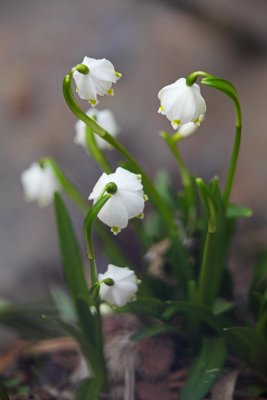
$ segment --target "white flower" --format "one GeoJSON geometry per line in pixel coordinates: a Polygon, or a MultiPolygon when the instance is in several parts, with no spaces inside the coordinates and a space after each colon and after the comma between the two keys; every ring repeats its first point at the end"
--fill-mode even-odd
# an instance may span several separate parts
{"type": "Polygon", "coordinates": [[[106,203],[101,210],[98,215],[99,218],[102,222],[111,227],[112,232],[115,234],[119,233],[121,229],[126,227],[129,219],[136,217],[142,218],[143,216],[145,197],[140,175],[134,174],[123,168],[119,167],[114,173],[109,174],[103,173],[94,187],[92,192],[89,197],[89,200],[94,200],[95,203],[105,188],[108,183],[112,182],[116,184],[117,190],[106,203]]]}
{"type": "Polygon", "coordinates": [[[177,133],[182,137],[187,137],[194,133],[203,121],[204,119],[204,115],[202,114],[196,122],[190,122],[179,126],[178,129],[177,133]]]}
{"type": "Polygon", "coordinates": [[[137,283],[137,278],[135,272],[126,267],[119,267],[109,264],[107,270],[104,274],[99,274],[98,276],[99,282],[109,278],[114,282],[111,286],[101,282],[100,291],[100,298],[113,305],[119,306],[120,307],[125,305],[133,296],[138,290],[137,283]]]}
{"type": "Polygon", "coordinates": [[[74,79],[76,84],[76,89],[80,98],[90,101],[88,102],[93,106],[97,105],[98,101],[97,97],[98,95],[102,96],[106,94],[113,95],[112,83],[116,83],[121,76],[121,74],[115,71],[113,64],[108,60],[104,58],[102,59],[96,59],[85,57],[81,63],[88,67],[89,71],[88,74],[82,74],[76,70],[73,74],[74,79]]]}
{"type": "Polygon", "coordinates": [[[171,121],[173,128],[176,129],[180,126],[191,122],[197,123],[201,115],[205,114],[206,110],[206,105],[205,101],[200,92],[199,86],[195,83],[191,86],[187,86],[185,78],[181,78],[177,80],[177,81],[170,85],[166,86],[159,91],[158,96],[161,102],[159,110],[160,114],[166,115],[167,119],[171,121]]]}
{"type": "Polygon", "coordinates": [[[52,202],[55,191],[60,190],[60,186],[50,166],[47,165],[42,168],[38,163],[33,163],[30,167],[21,174],[21,181],[24,191],[25,199],[28,201],[36,201],[40,207],[44,207],[52,202]]]}
{"type": "MultiPolygon", "coordinates": [[[[98,111],[97,109],[89,109],[86,113],[89,117],[94,119],[98,124],[112,136],[115,137],[118,135],[120,129],[119,128],[113,114],[110,110],[106,109],[98,111]]],[[[80,145],[86,149],[86,125],[83,121],[79,120],[75,123],[75,128],[76,134],[74,140],[75,143],[80,145]]],[[[103,139],[96,134],[95,135],[96,142],[100,149],[104,150],[105,149],[112,149],[112,146],[103,139]]]]}

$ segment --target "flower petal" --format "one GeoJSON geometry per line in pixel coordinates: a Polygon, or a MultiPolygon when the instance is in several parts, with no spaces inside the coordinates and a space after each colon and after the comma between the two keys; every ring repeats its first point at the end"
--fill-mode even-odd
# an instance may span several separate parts
{"type": "Polygon", "coordinates": [[[138,216],[138,215],[143,213],[145,203],[144,198],[144,196],[139,194],[139,193],[127,191],[125,190],[120,190],[119,195],[121,200],[125,206],[127,210],[128,214],[128,218],[130,219],[138,216]]]}
{"type": "Polygon", "coordinates": [[[121,229],[125,228],[128,224],[128,214],[125,206],[121,201],[119,197],[116,194],[111,197],[103,207],[99,213],[98,215],[99,219],[107,225],[111,227],[116,227],[120,229],[121,229]]]}

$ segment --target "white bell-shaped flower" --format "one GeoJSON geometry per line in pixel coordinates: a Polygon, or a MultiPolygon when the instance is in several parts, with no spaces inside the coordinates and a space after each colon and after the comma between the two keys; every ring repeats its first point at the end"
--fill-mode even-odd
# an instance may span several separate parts
{"type": "Polygon", "coordinates": [[[48,205],[53,201],[53,197],[55,192],[60,190],[60,185],[50,166],[46,165],[42,168],[38,163],[33,163],[30,167],[21,174],[21,182],[23,187],[25,199],[28,201],[36,201],[40,207],[44,207],[48,205]]]}
{"type": "MultiPolygon", "coordinates": [[[[86,113],[89,117],[95,119],[96,122],[113,137],[117,136],[120,130],[120,129],[115,119],[114,114],[110,110],[106,109],[98,111],[97,109],[89,109],[86,113]]],[[[86,125],[82,120],[78,120],[75,125],[75,130],[76,134],[74,140],[75,143],[80,145],[86,149],[86,125]]],[[[96,142],[99,148],[103,150],[108,149],[112,149],[112,146],[99,136],[100,135],[95,134],[96,142]]]]}
{"type": "MultiPolygon", "coordinates": [[[[192,122],[187,123],[179,126],[178,129],[177,133],[182,137],[187,137],[189,136],[196,131],[203,121],[204,120],[204,116],[203,114],[199,117],[198,121],[192,122]]],[[[176,129],[175,126],[174,129],[176,129]]]]}
{"type": "Polygon", "coordinates": [[[195,83],[191,86],[187,86],[185,78],[180,78],[175,82],[161,89],[158,94],[161,104],[158,112],[166,116],[168,120],[170,120],[174,129],[176,129],[180,126],[192,122],[197,123],[201,115],[204,115],[206,111],[206,105],[205,101],[200,92],[200,88],[198,84],[195,83]]]}
{"type": "Polygon", "coordinates": [[[80,98],[90,101],[89,102],[93,107],[99,103],[97,97],[98,95],[102,96],[106,94],[113,95],[112,84],[117,82],[122,75],[115,70],[113,64],[108,60],[104,58],[102,59],[95,59],[88,57],[84,57],[82,64],[88,67],[89,71],[88,74],[83,74],[77,71],[77,70],[73,73],[73,77],[76,84],[76,89],[80,98]]]}
{"type": "Polygon", "coordinates": [[[92,192],[89,197],[89,200],[94,200],[94,204],[102,194],[107,184],[111,182],[115,183],[117,187],[117,191],[111,197],[102,208],[98,215],[99,219],[104,223],[109,226],[114,234],[119,233],[121,229],[125,228],[128,224],[128,220],[135,217],[143,218],[144,205],[146,197],[143,191],[143,186],[141,180],[141,176],[130,172],[124,168],[118,167],[114,173],[109,174],[103,173],[94,187],[92,192]]]}
{"type": "Polygon", "coordinates": [[[98,277],[99,281],[109,280],[109,284],[101,283],[100,288],[100,298],[110,304],[121,307],[125,305],[134,295],[138,289],[137,282],[137,278],[135,272],[126,267],[119,267],[109,264],[107,270],[104,274],[99,274],[98,277]]]}

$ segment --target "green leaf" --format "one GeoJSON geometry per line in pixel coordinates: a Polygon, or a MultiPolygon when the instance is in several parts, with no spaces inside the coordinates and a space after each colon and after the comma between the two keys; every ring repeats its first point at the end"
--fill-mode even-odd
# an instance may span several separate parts
{"type": "Polygon", "coordinates": [[[155,186],[157,190],[160,195],[169,206],[169,207],[174,208],[175,206],[175,202],[173,194],[171,189],[172,187],[171,180],[169,174],[167,170],[163,168],[162,168],[157,171],[155,178],[155,186]]]}
{"type": "Polygon", "coordinates": [[[76,391],[76,400],[98,400],[99,398],[99,393],[101,388],[100,388],[96,379],[92,378],[85,378],[80,382],[78,387],[76,391]]]}
{"type": "Polygon", "coordinates": [[[62,290],[59,286],[56,286],[51,288],[51,294],[60,318],[66,321],[75,321],[76,317],[76,315],[74,305],[70,297],[66,291],[62,290]]]}
{"type": "Polygon", "coordinates": [[[165,324],[161,324],[141,330],[130,337],[130,339],[134,341],[138,341],[144,338],[168,333],[175,332],[176,330],[175,328],[169,325],[165,324]]]}
{"type": "MultiPolygon", "coordinates": [[[[81,327],[84,334],[87,342],[93,347],[96,345],[95,328],[95,317],[93,313],[90,308],[90,306],[85,298],[79,296],[76,302],[76,303],[78,315],[81,327]]],[[[95,311],[96,313],[96,308],[95,311]]]]}
{"type": "Polygon", "coordinates": [[[59,329],[58,324],[52,322],[48,323],[42,319],[42,314],[55,314],[55,310],[53,307],[39,303],[34,304],[9,304],[3,305],[0,309],[0,324],[4,325],[10,329],[14,330],[20,337],[30,339],[30,338],[35,339],[37,337],[41,339],[56,337],[62,335],[62,331],[59,329]]]}
{"type": "Polygon", "coordinates": [[[180,400],[201,400],[204,398],[211,388],[219,374],[224,364],[227,352],[224,340],[221,338],[208,338],[204,338],[202,348],[200,353],[193,365],[185,385],[182,390],[180,400]]]}
{"type": "Polygon", "coordinates": [[[0,400],[9,400],[9,397],[5,388],[1,382],[0,383],[0,400]]]}
{"type": "Polygon", "coordinates": [[[83,263],[78,244],[75,234],[68,212],[62,199],[59,193],[55,193],[55,209],[60,247],[65,279],[69,290],[74,300],[78,295],[87,295],[87,289],[86,280],[85,280],[83,263]]]}
{"type": "Polygon", "coordinates": [[[226,218],[225,213],[225,206],[222,194],[219,185],[218,178],[214,177],[208,185],[204,184],[206,188],[205,192],[209,192],[210,200],[209,201],[212,205],[214,217],[216,214],[216,232],[208,234],[204,231],[202,235],[206,236],[205,252],[202,254],[206,257],[202,262],[199,280],[199,296],[203,302],[212,305],[216,299],[220,296],[221,290],[224,284],[225,270],[231,237],[232,237],[235,220],[226,218]]]}
{"type": "Polygon", "coordinates": [[[231,310],[235,307],[235,304],[232,302],[227,301],[221,298],[218,298],[214,303],[212,309],[213,314],[215,315],[219,315],[227,312],[231,310]]]}
{"type": "Polygon", "coordinates": [[[84,212],[88,211],[89,207],[87,203],[82,196],[79,191],[70,180],[66,177],[64,173],[56,162],[51,158],[45,158],[39,162],[43,165],[48,165],[52,170],[58,181],[66,193],[67,193],[74,203],[78,205],[84,212]]]}
{"type": "Polygon", "coordinates": [[[180,301],[181,302],[170,302],[170,306],[163,312],[162,318],[165,320],[169,320],[176,316],[180,313],[184,313],[208,324],[212,328],[217,331],[219,331],[229,325],[228,321],[225,318],[213,315],[212,311],[210,307],[206,305],[197,303],[180,301]]]}
{"type": "Polygon", "coordinates": [[[253,215],[253,211],[249,208],[247,207],[234,204],[229,204],[226,211],[226,217],[229,218],[248,218],[252,216],[253,215]]]}
{"type": "Polygon", "coordinates": [[[162,314],[164,309],[165,309],[165,303],[162,301],[154,298],[146,297],[137,297],[137,300],[129,303],[125,306],[120,308],[117,308],[116,311],[121,312],[123,313],[128,312],[142,316],[147,316],[156,318],[161,319],[162,314]]]}
{"type": "Polygon", "coordinates": [[[255,368],[259,371],[265,373],[267,372],[267,339],[262,333],[255,329],[250,327],[230,327],[223,330],[226,338],[231,346],[238,356],[247,361],[255,368]]]}
{"type": "Polygon", "coordinates": [[[265,291],[267,284],[267,252],[264,253],[266,254],[261,255],[260,259],[254,270],[254,273],[250,291],[251,292],[255,291],[255,289],[262,291],[265,291]]]}

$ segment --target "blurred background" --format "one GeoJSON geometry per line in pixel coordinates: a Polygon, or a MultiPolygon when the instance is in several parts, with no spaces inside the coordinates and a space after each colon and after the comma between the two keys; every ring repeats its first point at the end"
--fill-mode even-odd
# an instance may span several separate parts
{"type": "MultiPolygon", "coordinates": [[[[86,197],[101,173],[82,148],[73,144],[75,118],[65,104],[61,90],[62,78],[72,66],[82,61],[84,56],[110,59],[123,76],[115,88],[115,96],[101,99],[100,108],[108,107],[113,111],[122,130],[120,138],[153,177],[160,166],[172,171],[174,185],[179,189],[180,181],[173,161],[158,134],[161,129],[171,130],[170,123],[156,112],[159,105],[157,94],[162,87],[195,70],[203,70],[232,81],[238,90],[244,117],[243,139],[233,196],[233,200],[254,208],[256,216],[245,225],[241,238],[247,229],[256,229],[261,232],[261,240],[266,243],[266,201],[267,197],[266,164],[267,136],[266,132],[267,62],[267,0],[176,0],[171,1],[141,0],[11,0],[7,1],[0,0],[0,94],[1,136],[0,157],[1,161],[0,234],[0,297],[12,299],[31,299],[46,293],[52,282],[62,279],[53,211],[53,206],[40,210],[36,204],[24,203],[19,174],[34,161],[48,155],[53,156],[86,197]]],[[[234,134],[234,115],[232,103],[223,95],[203,86],[202,93],[206,100],[208,109],[203,126],[182,144],[182,152],[192,172],[197,176],[212,177],[215,173],[224,179],[230,156],[234,134]]],[[[82,216],[70,205],[78,232],[82,223],[82,216]]]]}

